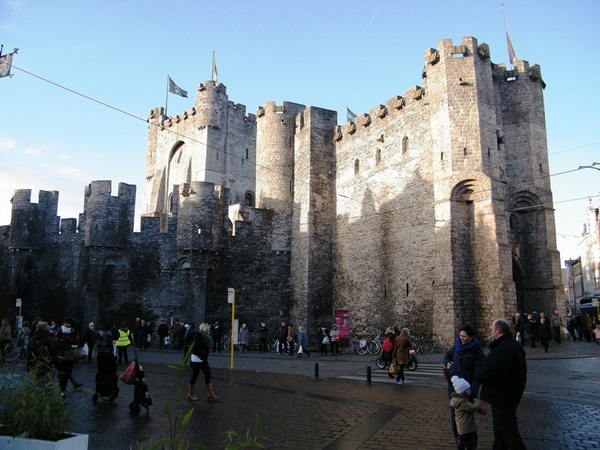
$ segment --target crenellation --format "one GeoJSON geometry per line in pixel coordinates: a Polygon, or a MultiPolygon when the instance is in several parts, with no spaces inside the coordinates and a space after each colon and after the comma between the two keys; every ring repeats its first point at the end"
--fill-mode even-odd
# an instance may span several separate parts
{"type": "Polygon", "coordinates": [[[282,318],[307,327],[313,340],[317,326],[331,323],[334,310],[349,309],[354,332],[372,333],[389,325],[408,326],[413,333],[436,333],[443,344],[453,344],[458,327],[467,322],[483,334],[493,319],[521,310],[565,308],[556,287],[561,283],[552,207],[552,193],[548,177],[548,162],[541,67],[517,60],[514,70],[491,62],[489,46],[467,36],[457,45],[447,38],[425,51],[421,85],[415,85],[358,115],[354,121],[338,124],[337,112],[290,102],[266,102],[250,115],[244,105],[229,100],[226,87],[212,80],[199,84],[193,106],[166,118],[163,108],[153,108],[149,113],[144,193],[139,232],[133,232],[135,186],[119,183],[118,195],[113,197],[111,181],[94,181],[84,189],[84,209],[78,220],[57,218],[58,192],[42,192],[39,204],[31,203],[31,190],[14,191],[11,225],[0,229],[0,307],[9,310],[5,300],[33,285],[24,304],[36,306],[26,314],[44,315],[44,304],[59,304],[85,320],[106,322],[134,309],[156,319],[176,314],[195,321],[227,320],[230,314],[226,288],[235,287],[237,317],[253,326],[262,318],[274,329],[282,318]],[[10,269],[27,275],[32,284],[7,276],[10,269]]]}

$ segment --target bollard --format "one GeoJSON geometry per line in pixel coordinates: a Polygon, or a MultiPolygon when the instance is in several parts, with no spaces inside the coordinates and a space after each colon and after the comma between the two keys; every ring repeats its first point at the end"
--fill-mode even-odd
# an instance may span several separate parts
{"type": "Polygon", "coordinates": [[[367,366],[367,383],[371,384],[371,366],[367,366]]]}
{"type": "Polygon", "coordinates": [[[318,379],[319,377],[319,364],[317,363],[315,363],[315,379],[318,379]]]}

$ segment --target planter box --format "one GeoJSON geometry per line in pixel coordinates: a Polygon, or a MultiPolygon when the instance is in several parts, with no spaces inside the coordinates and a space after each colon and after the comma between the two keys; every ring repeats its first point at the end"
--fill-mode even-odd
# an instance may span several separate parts
{"type": "Polygon", "coordinates": [[[87,450],[89,437],[87,434],[73,434],[69,437],[56,441],[47,441],[18,437],[4,436],[0,436],[0,448],[8,450],[87,450]]]}

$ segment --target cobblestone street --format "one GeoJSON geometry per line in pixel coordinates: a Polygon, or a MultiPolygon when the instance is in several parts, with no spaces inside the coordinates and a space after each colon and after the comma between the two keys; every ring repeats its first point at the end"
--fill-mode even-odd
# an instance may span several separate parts
{"type": "MultiPolygon", "coordinates": [[[[185,396],[190,373],[189,368],[180,384],[179,373],[168,365],[179,365],[182,353],[151,350],[139,354],[154,403],[148,415],[143,408],[140,416],[130,416],[128,406],[133,398],[133,387],[120,383],[121,392],[114,403],[99,401],[95,407],[90,399],[94,391],[95,364],[79,363],[75,371],[76,377],[85,382],[85,387],[67,393],[69,407],[77,409],[75,431],[90,434],[90,449],[134,449],[141,443],[146,446],[169,433],[169,425],[165,413],[165,404],[182,416],[192,407],[196,410],[184,432],[186,438],[211,450],[225,448],[223,432],[232,429],[241,434],[253,429],[257,417],[268,430],[271,441],[263,441],[269,449],[455,449],[450,428],[445,383],[441,370],[442,353],[426,356],[419,355],[419,368],[414,372],[407,372],[407,385],[397,387],[384,371],[377,370],[372,356],[349,355],[303,358],[254,353],[235,354],[234,370],[229,370],[230,356],[225,353],[211,355],[215,391],[221,398],[220,403],[208,403],[200,390],[200,401],[190,404],[185,396]],[[181,385],[182,399],[178,408],[175,391],[181,385]],[[371,383],[366,381],[371,366],[371,383]],[[319,378],[314,377],[318,363],[319,378]]],[[[519,411],[520,430],[529,449],[600,449],[600,383],[596,375],[600,367],[600,344],[564,342],[553,346],[548,354],[539,349],[527,349],[529,380],[519,411]]],[[[493,440],[491,415],[479,416],[479,449],[490,449],[493,440]]]]}

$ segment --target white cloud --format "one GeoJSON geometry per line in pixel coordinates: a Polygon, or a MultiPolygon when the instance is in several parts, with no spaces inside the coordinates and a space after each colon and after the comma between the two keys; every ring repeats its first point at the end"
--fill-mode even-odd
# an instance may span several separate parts
{"type": "Polygon", "coordinates": [[[1,138],[0,139],[0,153],[1,153],[7,150],[10,150],[16,147],[16,142],[12,139],[3,137],[1,138]]]}

